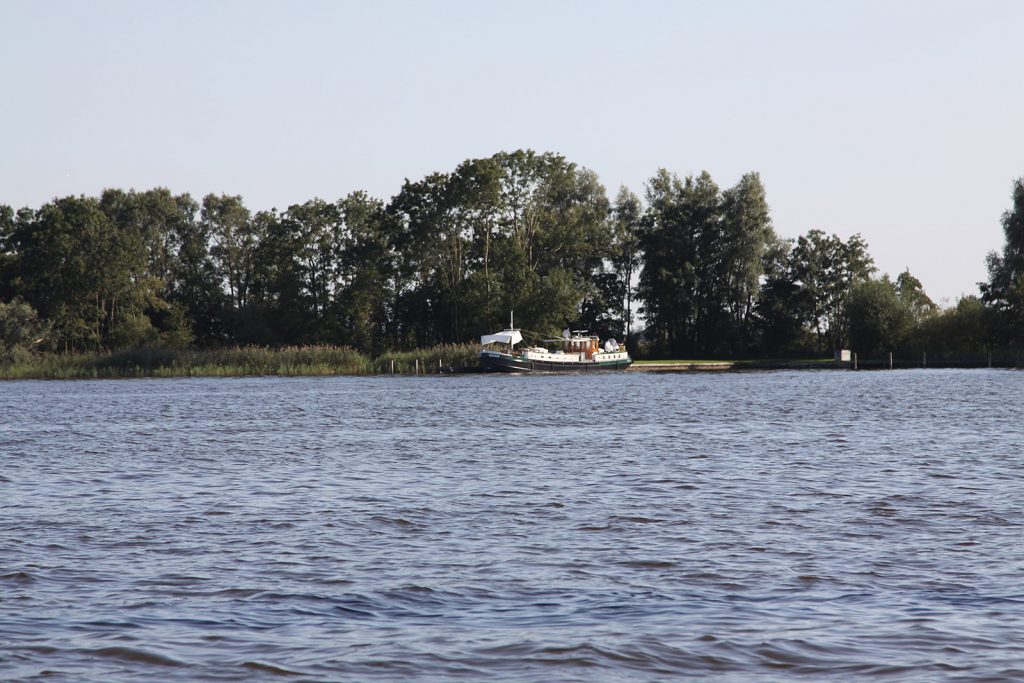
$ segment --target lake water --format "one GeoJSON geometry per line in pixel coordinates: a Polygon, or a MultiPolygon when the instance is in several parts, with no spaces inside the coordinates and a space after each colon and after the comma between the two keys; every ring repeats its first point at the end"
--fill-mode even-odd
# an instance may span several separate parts
{"type": "Polygon", "coordinates": [[[686,677],[718,681],[1003,681],[1024,679],[1024,375],[1016,371],[904,370],[521,377],[500,376],[0,382],[0,680],[77,681],[657,681],[686,677]]]}

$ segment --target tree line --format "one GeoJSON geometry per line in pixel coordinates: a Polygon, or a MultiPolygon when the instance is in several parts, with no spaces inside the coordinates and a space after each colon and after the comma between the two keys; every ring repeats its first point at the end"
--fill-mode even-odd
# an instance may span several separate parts
{"type": "Polygon", "coordinates": [[[747,173],[732,187],[721,189],[707,172],[682,178],[662,168],[647,182],[643,199],[623,187],[611,201],[595,173],[556,154],[519,151],[464,161],[452,170],[409,181],[387,202],[356,191],[332,203],[318,198],[286,208],[251,212],[241,196],[209,194],[200,200],[162,188],[143,191],[108,189],[99,195],[56,198],[37,209],[0,206],[0,342],[7,350],[98,351],[143,346],[212,348],[239,345],[344,345],[369,354],[471,340],[506,324],[510,309],[530,334],[547,337],[568,326],[629,340],[633,347],[652,356],[756,356],[817,354],[852,345],[865,353],[926,347],[954,354],[1018,344],[1024,319],[1024,196],[1020,179],[1014,184],[1014,207],[1002,218],[1007,248],[989,257],[990,282],[949,310],[939,310],[908,271],[893,279],[878,273],[860,235],[845,240],[817,229],[794,239],[780,238],[773,228],[765,189],[757,173],[747,173]]]}

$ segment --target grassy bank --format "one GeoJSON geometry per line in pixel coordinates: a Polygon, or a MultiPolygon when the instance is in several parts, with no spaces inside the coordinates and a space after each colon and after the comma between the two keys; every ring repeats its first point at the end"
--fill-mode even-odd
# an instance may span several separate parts
{"type": "Polygon", "coordinates": [[[420,374],[457,371],[476,367],[479,346],[469,344],[455,346],[449,345],[409,352],[389,353],[374,359],[348,347],[324,346],[285,347],[281,348],[241,347],[218,349],[164,349],[142,348],[106,353],[84,354],[36,354],[8,363],[0,363],[0,379],[77,379],[100,378],[282,376],[355,375],[391,374],[413,374],[418,369],[420,374]]]}
{"type": "Polygon", "coordinates": [[[1009,353],[1002,354],[920,355],[914,357],[894,356],[892,360],[873,356],[852,361],[838,362],[830,358],[714,360],[636,360],[630,369],[636,371],[669,372],[673,371],[714,370],[821,369],[886,369],[890,367],[897,369],[926,368],[1024,368],[1024,355],[1009,353]]]}
{"type": "Polygon", "coordinates": [[[833,368],[839,366],[831,359],[804,359],[800,360],[786,359],[781,360],[777,359],[707,360],[705,359],[687,360],[671,359],[673,360],[636,360],[629,370],[636,371],[665,372],[679,372],[709,370],[713,371],[720,370],[793,369],[833,368]]]}

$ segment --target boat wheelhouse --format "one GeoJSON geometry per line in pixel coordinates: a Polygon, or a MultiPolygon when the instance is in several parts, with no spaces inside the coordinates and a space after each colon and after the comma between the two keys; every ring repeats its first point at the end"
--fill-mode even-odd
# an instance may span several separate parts
{"type": "Polygon", "coordinates": [[[574,331],[564,330],[562,338],[543,340],[544,346],[530,346],[517,349],[515,345],[523,343],[521,331],[515,328],[510,322],[510,327],[500,332],[481,337],[482,350],[480,354],[481,368],[486,371],[517,372],[574,372],[622,370],[633,363],[624,346],[620,345],[613,339],[609,339],[602,345],[599,338],[581,330],[574,331]]]}

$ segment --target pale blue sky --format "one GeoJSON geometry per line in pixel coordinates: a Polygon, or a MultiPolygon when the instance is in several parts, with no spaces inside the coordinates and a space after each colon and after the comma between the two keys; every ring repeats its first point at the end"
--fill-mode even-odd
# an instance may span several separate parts
{"type": "Polygon", "coordinates": [[[597,172],[612,198],[622,183],[642,196],[645,182],[660,166],[682,175],[707,169],[721,186],[733,185],[748,169],[762,173],[777,233],[792,238],[813,228],[865,237],[880,269],[895,275],[908,266],[935,299],[953,301],[985,277],[984,255],[1002,244],[999,216],[1009,207],[1011,182],[1024,173],[1024,2],[1014,0],[863,2],[788,1],[650,2],[425,2],[64,2],[0,0],[0,203],[36,207],[55,196],[98,193],[106,187],[242,194],[252,210],[286,206],[315,197],[333,200],[359,188],[386,201],[405,179],[453,169],[463,159],[521,148],[556,152],[597,172]]]}

